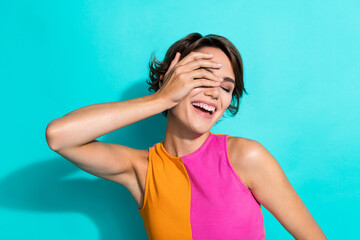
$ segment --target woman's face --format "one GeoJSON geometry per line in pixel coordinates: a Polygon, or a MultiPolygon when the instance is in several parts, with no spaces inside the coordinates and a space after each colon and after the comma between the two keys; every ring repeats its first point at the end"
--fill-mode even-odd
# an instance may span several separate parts
{"type": "Polygon", "coordinates": [[[200,87],[192,89],[189,93],[180,103],[168,111],[168,120],[175,120],[178,127],[185,127],[194,132],[201,134],[208,132],[212,127],[222,116],[231,103],[232,95],[235,85],[235,76],[230,61],[226,55],[221,49],[212,47],[203,47],[195,51],[200,52],[211,53],[214,55],[211,60],[222,64],[222,67],[217,69],[213,68],[209,69],[208,70],[213,72],[216,76],[224,78],[224,80],[219,86],[213,87],[200,87]],[[201,105],[207,109],[209,105],[215,107],[215,113],[210,114],[201,110],[201,107],[195,105],[201,105]]]}

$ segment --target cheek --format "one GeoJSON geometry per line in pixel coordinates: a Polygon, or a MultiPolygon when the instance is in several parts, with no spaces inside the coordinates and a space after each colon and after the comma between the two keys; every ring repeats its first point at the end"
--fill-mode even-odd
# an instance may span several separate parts
{"type": "Polygon", "coordinates": [[[199,87],[198,88],[194,88],[190,91],[188,95],[191,96],[195,95],[203,91],[205,89],[203,89],[199,87]]]}
{"type": "Polygon", "coordinates": [[[173,114],[174,112],[177,116],[184,115],[186,110],[187,109],[190,102],[191,101],[187,98],[189,97],[186,97],[182,99],[176,106],[172,108],[173,114]]]}
{"type": "Polygon", "coordinates": [[[224,102],[223,100],[224,106],[228,106],[226,108],[231,104],[232,96],[232,95],[227,94],[227,96],[224,96],[224,102]]]}

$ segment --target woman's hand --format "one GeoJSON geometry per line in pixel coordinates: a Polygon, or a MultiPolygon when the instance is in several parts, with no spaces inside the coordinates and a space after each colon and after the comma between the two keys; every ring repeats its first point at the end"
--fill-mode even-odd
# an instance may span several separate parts
{"type": "Polygon", "coordinates": [[[181,53],[177,52],[166,73],[160,85],[160,89],[158,90],[157,94],[167,101],[172,102],[174,107],[194,88],[202,86],[213,87],[219,86],[223,79],[219,78],[213,73],[203,68],[221,68],[221,63],[220,65],[216,62],[210,60],[214,55],[201,52],[192,52],[185,57],[180,61],[180,54],[181,53]]]}

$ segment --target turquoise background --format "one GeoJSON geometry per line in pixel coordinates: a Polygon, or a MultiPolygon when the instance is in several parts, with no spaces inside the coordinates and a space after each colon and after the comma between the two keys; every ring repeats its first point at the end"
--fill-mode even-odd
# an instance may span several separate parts
{"type": "MultiPolygon", "coordinates": [[[[50,121],[78,108],[97,103],[121,101],[147,95],[147,66],[152,50],[161,60],[170,45],[193,31],[205,34],[213,33],[225,36],[238,47],[244,62],[245,86],[249,94],[243,97],[238,115],[233,118],[224,118],[211,130],[216,133],[225,133],[257,140],[269,150],[280,164],[293,186],[329,239],[348,239],[358,235],[360,151],[359,125],[360,55],[360,1],[211,1],[1,1],[0,6],[0,51],[1,107],[0,214],[0,239],[147,239],[135,201],[123,186],[83,172],[49,148],[45,139],[45,128],[50,121]]],[[[117,143],[144,150],[164,138],[166,118],[159,114],[99,138],[103,141],[117,143]]],[[[294,239],[271,214],[263,208],[267,239],[294,239]]]]}

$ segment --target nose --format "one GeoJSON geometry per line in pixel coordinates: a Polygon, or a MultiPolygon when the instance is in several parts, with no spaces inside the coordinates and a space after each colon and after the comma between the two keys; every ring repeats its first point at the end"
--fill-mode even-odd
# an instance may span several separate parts
{"type": "Polygon", "coordinates": [[[216,87],[209,87],[205,88],[204,93],[204,95],[208,96],[214,99],[218,99],[219,97],[220,91],[219,93],[219,89],[220,87],[218,86],[214,86],[216,87]]]}

